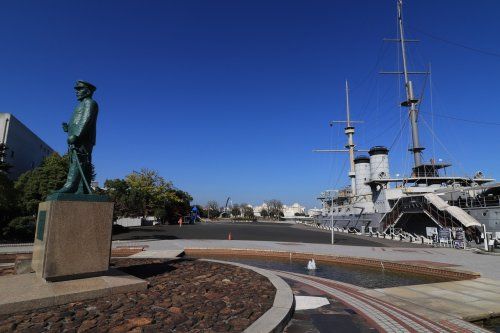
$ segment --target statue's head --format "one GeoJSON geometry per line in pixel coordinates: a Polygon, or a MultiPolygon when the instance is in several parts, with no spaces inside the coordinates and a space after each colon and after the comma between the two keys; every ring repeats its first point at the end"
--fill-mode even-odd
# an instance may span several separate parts
{"type": "Polygon", "coordinates": [[[76,83],[74,88],[76,92],[77,99],[80,101],[88,97],[92,97],[93,94],[96,89],[96,87],[90,83],[86,82],[87,81],[78,80],[76,83]]]}

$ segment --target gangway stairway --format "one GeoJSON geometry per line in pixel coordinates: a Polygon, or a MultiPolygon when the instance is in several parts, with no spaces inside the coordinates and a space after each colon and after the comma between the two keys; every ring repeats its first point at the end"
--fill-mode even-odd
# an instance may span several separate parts
{"type": "MultiPolygon", "coordinates": [[[[423,216],[424,215],[433,222],[434,226],[443,227],[460,227],[465,228],[481,226],[479,222],[459,207],[450,205],[434,193],[429,193],[422,195],[416,195],[399,198],[394,205],[391,211],[385,214],[381,219],[380,228],[386,234],[391,227],[397,226],[406,215],[406,219],[411,214],[423,216]]],[[[421,230],[425,232],[425,226],[431,226],[422,222],[421,230]]],[[[416,218],[414,223],[419,223],[416,218]]]]}

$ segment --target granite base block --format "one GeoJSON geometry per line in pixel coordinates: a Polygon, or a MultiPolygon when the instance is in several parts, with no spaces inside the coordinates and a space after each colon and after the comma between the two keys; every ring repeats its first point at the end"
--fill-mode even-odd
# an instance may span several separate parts
{"type": "Polygon", "coordinates": [[[39,209],[38,213],[33,252],[32,267],[38,277],[51,281],[94,275],[108,270],[111,248],[113,202],[51,201],[46,201],[39,204],[39,209]]]}
{"type": "Polygon", "coordinates": [[[108,271],[102,275],[97,277],[87,278],[56,282],[48,282],[38,277],[34,273],[5,276],[0,277],[0,314],[7,314],[30,310],[80,301],[134,291],[142,291],[147,289],[148,282],[115,269],[108,271]]]}

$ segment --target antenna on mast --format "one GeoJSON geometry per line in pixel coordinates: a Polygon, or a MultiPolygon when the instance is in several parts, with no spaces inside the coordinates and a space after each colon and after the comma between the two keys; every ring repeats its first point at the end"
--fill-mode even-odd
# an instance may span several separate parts
{"type": "Polygon", "coordinates": [[[349,91],[349,86],[346,78],[345,84],[346,100],[346,106],[347,122],[346,120],[347,125],[345,129],[345,133],[348,138],[348,143],[346,147],[349,151],[349,157],[350,167],[349,176],[351,183],[351,191],[353,195],[356,195],[355,184],[355,173],[354,154],[354,150],[355,146],[353,142],[353,137],[355,130],[353,126],[351,126],[350,115],[349,91]]]}
{"type": "Polygon", "coordinates": [[[406,44],[408,42],[417,42],[417,40],[405,40],[404,31],[402,6],[403,8],[403,0],[397,0],[398,23],[399,27],[399,39],[384,39],[386,40],[399,42],[401,46],[403,67],[403,72],[381,72],[381,74],[399,74],[404,76],[406,96],[406,100],[401,103],[401,106],[409,108],[409,115],[412,132],[412,148],[408,149],[414,154],[414,169],[417,169],[422,163],[422,155],[421,153],[425,148],[420,145],[418,125],[417,121],[418,115],[417,105],[419,101],[418,99],[414,97],[412,82],[409,77],[410,74],[430,74],[427,72],[410,72],[407,65],[406,44]]]}
{"type": "Polygon", "coordinates": [[[404,32],[402,7],[403,5],[402,0],[398,0],[398,18],[400,30],[400,42],[402,51],[402,55],[404,75],[407,100],[402,103],[402,107],[403,106],[409,107],[410,119],[412,130],[412,142],[413,146],[410,150],[414,155],[414,164],[416,168],[422,164],[422,157],[421,153],[425,148],[420,146],[419,139],[419,134],[417,120],[417,112],[416,106],[419,100],[415,98],[413,94],[413,89],[412,82],[409,78],[407,66],[406,54],[406,50],[404,36],[404,32]]]}
{"type": "Polygon", "coordinates": [[[354,154],[355,150],[356,151],[368,152],[368,150],[361,150],[355,149],[355,145],[353,141],[353,137],[355,132],[355,127],[350,125],[353,123],[362,123],[362,121],[351,121],[350,116],[349,90],[348,81],[346,79],[345,83],[346,103],[346,116],[347,116],[345,121],[341,120],[331,121],[330,126],[336,123],[346,123],[346,127],[344,128],[344,132],[348,139],[347,143],[344,147],[348,149],[321,149],[313,150],[313,152],[326,152],[330,153],[335,152],[348,152],[349,154],[350,169],[348,175],[350,179],[351,185],[351,192],[353,196],[356,195],[355,184],[354,154]]]}

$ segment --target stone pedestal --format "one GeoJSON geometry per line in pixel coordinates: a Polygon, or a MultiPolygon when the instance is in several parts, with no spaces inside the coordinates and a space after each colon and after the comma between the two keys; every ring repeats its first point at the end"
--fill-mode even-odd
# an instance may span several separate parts
{"type": "Polygon", "coordinates": [[[107,201],[107,197],[92,195],[87,195],[84,201],[66,201],[72,197],[65,196],[62,200],[51,200],[40,203],[38,212],[33,253],[32,266],[37,276],[48,281],[57,281],[97,275],[108,270],[111,250],[113,203],[107,201]]]}

